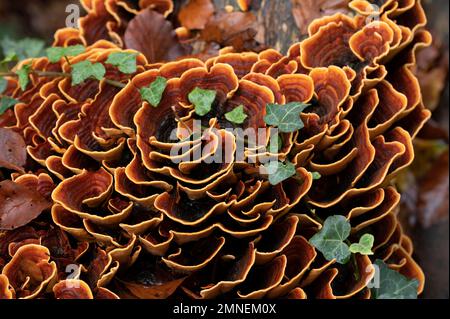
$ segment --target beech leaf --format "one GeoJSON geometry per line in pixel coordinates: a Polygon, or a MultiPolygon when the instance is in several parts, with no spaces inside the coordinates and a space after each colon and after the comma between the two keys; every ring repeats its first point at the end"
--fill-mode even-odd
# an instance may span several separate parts
{"type": "Polygon", "coordinates": [[[149,63],[153,63],[165,61],[173,61],[183,56],[190,54],[191,50],[188,46],[182,45],[177,37],[171,22],[166,20],[165,16],[157,12],[151,8],[141,10],[133,19],[128,22],[123,38],[124,42],[126,48],[135,50],[144,54],[147,58],[149,63]]]}
{"type": "Polygon", "coordinates": [[[82,45],[73,45],[75,46],[61,47],[53,47],[49,48],[46,50],[47,56],[50,62],[52,63],[56,63],[60,61],[63,57],[67,57],[76,56],[80,54],[85,52],[86,48],[82,45]]]}
{"type": "Polygon", "coordinates": [[[119,71],[125,74],[132,74],[136,72],[137,70],[137,55],[136,53],[124,52],[114,52],[108,56],[106,63],[118,67],[119,71]]]}
{"type": "Polygon", "coordinates": [[[242,124],[248,116],[246,114],[244,110],[244,106],[242,105],[240,105],[233,110],[225,114],[225,118],[230,122],[236,124],[242,124]]]}
{"type": "Polygon", "coordinates": [[[5,168],[17,171],[23,171],[23,167],[26,163],[27,157],[26,144],[22,136],[18,133],[11,129],[7,128],[0,128],[0,168],[5,168]]]}
{"type": "Polygon", "coordinates": [[[267,171],[268,175],[268,178],[271,185],[277,185],[282,182],[296,175],[296,169],[294,165],[295,164],[289,163],[291,162],[284,163],[277,161],[270,161],[264,166],[267,171]]]}
{"type": "Polygon", "coordinates": [[[352,12],[348,6],[349,0],[291,0],[292,14],[296,24],[300,30],[300,34],[304,35],[308,34],[308,27],[314,19],[320,18],[324,16],[331,16],[338,12],[341,12],[346,14],[350,14],[352,12]]]}
{"type": "Polygon", "coordinates": [[[46,209],[51,208],[51,203],[44,198],[36,190],[32,190],[26,187],[9,180],[0,182],[0,230],[11,230],[25,225],[36,218],[46,209]]]}
{"type": "Polygon", "coordinates": [[[378,267],[379,275],[379,282],[378,287],[372,288],[372,295],[374,299],[417,299],[419,283],[418,279],[409,279],[404,276],[398,272],[389,268],[382,260],[376,260],[374,264],[378,267]]]}
{"type": "Polygon", "coordinates": [[[267,125],[278,127],[279,130],[284,133],[289,133],[294,132],[303,128],[304,124],[300,117],[301,112],[310,105],[302,103],[296,102],[292,102],[284,105],[274,104],[267,104],[266,109],[267,114],[264,119],[267,125]]]}
{"type": "Polygon", "coordinates": [[[323,254],[328,261],[335,260],[341,264],[346,264],[349,260],[351,256],[351,253],[348,246],[344,241],[349,237],[351,230],[351,225],[345,217],[340,215],[334,215],[336,216],[331,216],[326,219],[321,230],[310,239],[310,243],[323,254]]]}
{"type": "Polygon", "coordinates": [[[178,16],[180,22],[182,26],[190,30],[202,30],[208,22],[213,14],[215,10],[214,5],[210,0],[191,0],[184,6],[181,9],[178,16]]]}
{"type": "Polygon", "coordinates": [[[82,61],[72,66],[72,85],[74,86],[80,84],[86,80],[92,77],[100,81],[104,78],[106,71],[104,66],[100,63],[93,63],[89,61],[82,61]]]}
{"type": "Polygon", "coordinates": [[[167,85],[167,80],[163,77],[157,77],[154,82],[152,82],[150,86],[146,88],[142,88],[140,91],[142,98],[154,107],[157,107],[161,101],[162,97],[167,85]]]}
{"type": "Polygon", "coordinates": [[[190,103],[192,103],[195,107],[195,111],[197,115],[202,116],[203,116],[207,114],[211,111],[212,105],[215,100],[216,96],[216,91],[212,90],[207,90],[196,87],[188,96],[190,103]]]}
{"type": "Polygon", "coordinates": [[[373,248],[374,240],[374,236],[370,234],[365,234],[360,238],[359,243],[354,243],[349,247],[350,251],[350,252],[355,254],[358,253],[362,255],[373,255],[372,248],[373,248]]]}

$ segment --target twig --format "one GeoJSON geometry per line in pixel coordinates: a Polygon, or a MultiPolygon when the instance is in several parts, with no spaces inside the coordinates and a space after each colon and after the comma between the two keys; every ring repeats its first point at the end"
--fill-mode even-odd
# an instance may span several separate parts
{"type": "MultiPolygon", "coordinates": [[[[61,77],[70,78],[72,77],[70,73],[59,72],[41,71],[32,70],[30,73],[36,75],[40,77],[61,77]]],[[[105,83],[110,84],[108,85],[114,86],[119,88],[123,88],[127,85],[121,82],[105,78],[105,83]]],[[[0,77],[18,77],[17,73],[11,72],[0,72],[0,77]]]]}

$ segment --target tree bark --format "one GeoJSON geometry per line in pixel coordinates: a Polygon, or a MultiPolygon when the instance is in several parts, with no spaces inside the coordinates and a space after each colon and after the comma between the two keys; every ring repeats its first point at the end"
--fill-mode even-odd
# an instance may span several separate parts
{"type": "MultiPolygon", "coordinates": [[[[286,53],[290,46],[294,43],[299,41],[301,35],[292,14],[291,0],[253,0],[251,10],[257,17],[258,21],[264,28],[264,33],[265,45],[268,47],[274,48],[284,53],[286,53]]],[[[214,0],[214,3],[217,9],[221,9],[228,5],[234,6],[235,10],[239,10],[236,0],[214,0]]]]}

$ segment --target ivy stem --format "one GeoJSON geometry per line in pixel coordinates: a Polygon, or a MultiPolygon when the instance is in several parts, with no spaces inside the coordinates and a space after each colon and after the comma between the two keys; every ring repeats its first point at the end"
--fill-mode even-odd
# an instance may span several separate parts
{"type": "Polygon", "coordinates": [[[120,88],[125,88],[126,86],[127,85],[123,83],[118,81],[107,79],[105,79],[105,82],[110,85],[113,86],[120,88]]]}
{"type": "Polygon", "coordinates": [[[66,56],[64,56],[65,61],[67,62],[70,67],[72,65],[68,57],[66,56]]]}
{"type": "MultiPolygon", "coordinates": [[[[71,78],[71,74],[62,72],[39,71],[34,70],[33,69],[30,73],[34,74],[40,77],[62,77],[71,78]]],[[[112,86],[120,88],[123,88],[127,85],[121,82],[109,79],[104,79],[106,83],[112,86]]],[[[17,73],[11,72],[0,72],[0,77],[18,77],[17,73]]]]}
{"type": "Polygon", "coordinates": [[[175,106],[172,106],[171,108],[176,119],[178,121],[187,129],[191,137],[193,134],[193,132],[189,126],[178,116],[177,111],[175,106]]]}
{"type": "Polygon", "coordinates": [[[358,263],[356,259],[356,255],[354,254],[352,254],[352,257],[351,257],[355,273],[354,271],[354,277],[356,281],[359,281],[360,279],[361,274],[360,274],[358,266],[358,263]]]}
{"type": "Polygon", "coordinates": [[[13,77],[18,76],[13,72],[0,72],[0,77],[13,77]]]}
{"type": "Polygon", "coordinates": [[[307,206],[307,207],[311,213],[313,219],[318,222],[322,225],[324,225],[324,220],[317,215],[316,210],[312,208],[310,204],[306,204],[307,206]]]}

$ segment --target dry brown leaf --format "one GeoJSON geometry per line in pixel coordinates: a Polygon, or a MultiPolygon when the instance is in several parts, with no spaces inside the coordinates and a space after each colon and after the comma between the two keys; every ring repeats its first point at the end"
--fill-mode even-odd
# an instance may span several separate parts
{"type": "Polygon", "coordinates": [[[296,24],[301,31],[302,35],[306,35],[308,32],[308,27],[311,22],[316,19],[325,16],[332,15],[338,12],[345,12],[349,13],[350,11],[348,7],[349,0],[291,0],[292,6],[292,11],[296,24]]]}
{"type": "Polygon", "coordinates": [[[183,26],[190,30],[200,30],[204,29],[208,21],[214,13],[214,6],[211,0],[190,0],[180,11],[178,17],[182,26],[183,26]]]}
{"type": "Polygon", "coordinates": [[[418,224],[424,228],[428,228],[448,219],[449,173],[449,168],[448,155],[449,151],[446,133],[437,127],[433,127],[428,123],[420,134],[420,138],[415,141],[416,158],[412,166],[397,178],[398,185],[402,193],[402,197],[403,213],[408,216],[410,225],[418,224]]]}
{"type": "Polygon", "coordinates": [[[18,171],[23,171],[23,166],[25,165],[27,157],[26,146],[25,142],[22,136],[10,129],[0,128],[0,168],[5,168],[18,171]]]}
{"type": "Polygon", "coordinates": [[[440,102],[443,90],[444,90],[447,84],[448,72],[448,55],[437,37],[432,45],[419,51],[417,54],[416,74],[420,83],[424,102],[427,108],[433,111],[437,108],[440,102]]]}
{"type": "Polygon", "coordinates": [[[448,200],[449,196],[449,152],[447,149],[438,159],[425,177],[419,180],[419,185],[418,208],[419,215],[418,217],[421,224],[425,227],[429,227],[441,221],[448,219],[449,209],[449,204],[448,200]]]}
{"type": "Polygon", "coordinates": [[[40,195],[37,190],[34,191],[9,180],[6,180],[0,183],[0,230],[11,230],[25,225],[36,218],[46,209],[51,208],[51,203],[40,195]]]}
{"type": "Polygon", "coordinates": [[[150,9],[142,11],[130,21],[125,32],[124,41],[126,48],[133,49],[142,52],[147,58],[150,64],[163,61],[172,61],[189,54],[189,48],[181,44],[178,39],[171,23],[165,19],[163,15],[150,9]]]}
{"type": "Polygon", "coordinates": [[[237,52],[248,51],[256,51],[259,49],[260,45],[256,39],[259,33],[261,33],[263,26],[259,24],[255,15],[250,12],[220,12],[210,19],[200,37],[207,42],[214,42],[220,44],[221,47],[232,46],[237,52]]]}

